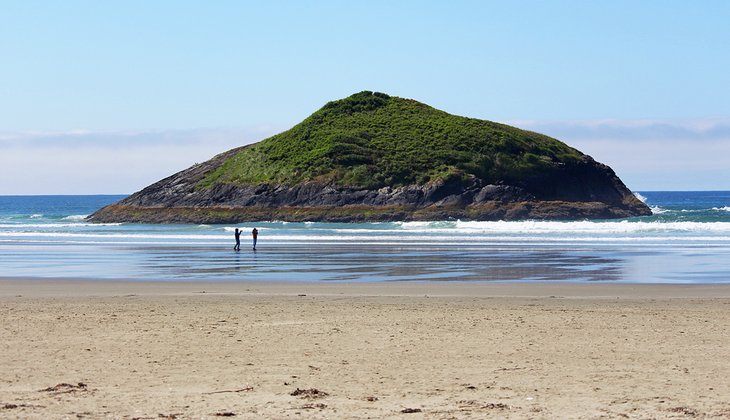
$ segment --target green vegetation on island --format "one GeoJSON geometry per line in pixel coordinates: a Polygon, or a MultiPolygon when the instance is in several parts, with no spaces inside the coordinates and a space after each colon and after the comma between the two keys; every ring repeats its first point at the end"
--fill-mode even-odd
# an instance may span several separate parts
{"type": "Polygon", "coordinates": [[[488,121],[451,115],[416,101],[364,91],[341,100],[330,102],[291,129],[253,144],[230,150],[163,179],[124,199],[94,213],[89,220],[105,222],[198,223],[231,223],[258,220],[353,222],[407,220],[492,220],[614,218],[651,214],[650,209],[633,195],[609,167],[551,137],[488,121]]]}
{"type": "Polygon", "coordinates": [[[289,130],[242,149],[199,182],[197,188],[208,188],[218,184],[244,185],[269,184],[296,185],[305,181],[322,181],[345,187],[375,189],[386,186],[423,185],[440,180],[445,181],[473,176],[489,183],[521,184],[526,180],[546,175],[564,165],[577,162],[583,158],[582,153],[551,137],[494,122],[452,115],[416,101],[368,91],[364,91],[340,100],[330,102],[299,124],[289,130]]]}

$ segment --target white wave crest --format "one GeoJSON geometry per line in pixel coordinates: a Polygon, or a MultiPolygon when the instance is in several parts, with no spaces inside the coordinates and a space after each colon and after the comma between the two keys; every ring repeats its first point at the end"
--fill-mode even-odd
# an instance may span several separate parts
{"type": "Polygon", "coordinates": [[[33,214],[29,217],[32,219],[36,219],[41,218],[45,215],[41,214],[33,214]]]}
{"type": "Polygon", "coordinates": [[[88,216],[89,215],[70,215],[65,217],[61,220],[77,221],[81,221],[85,220],[88,216]]]}
{"type": "Polygon", "coordinates": [[[650,206],[650,209],[654,215],[663,214],[669,212],[669,210],[668,209],[664,209],[658,206],[650,206]]]}
{"type": "MultiPolygon", "coordinates": [[[[321,244],[368,245],[389,243],[389,244],[421,246],[458,245],[483,245],[528,243],[532,244],[569,243],[651,243],[655,245],[672,246],[672,242],[699,242],[730,243],[730,236],[709,236],[703,235],[681,236],[645,236],[641,235],[607,236],[576,236],[572,235],[543,237],[530,235],[520,236],[495,235],[491,236],[444,236],[422,235],[389,235],[385,234],[367,235],[336,235],[279,234],[267,236],[264,242],[273,245],[292,243],[302,244],[313,243],[321,244]]],[[[160,243],[185,246],[195,244],[226,244],[232,241],[228,236],[214,235],[170,234],[113,234],[53,233],[42,235],[31,232],[0,232],[0,242],[17,242],[25,240],[32,242],[92,243],[107,244],[149,244],[160,243]]]]}
{"type": "Polygon", "coordinates": [[[647,199],[646,197],[637,192],[632,192],[636,198],[643,202],[644,203],[646,203],[647,199]]]}
{"type": "Polygon", "coordinates": [[[713,207],[712,210],[719,211],[725,211],[730,212],[730,206],[725,206],[723,207],[713,207]]]}
{"type": "Polygon", "coordinates": [[[92,227],[115,226],[119,226],[123,223],[42,223],[28,224],[24,223],[22,224],[19,223],[15,224],[0,224],[0,229],[21,229],[25,230],[30,229],[52,229],[75,228],[92,227]]]}
{"type": "MultiPolygon", "coordinates": [[[[224,227],[223,230],[227,232],[235,232],[236,227],[240,230],[245,231],[249,231],[253,229],[253,227],[241,226],[235,226],[233,227],[224,227]]],[[[258,231],[266,230],[266,228],[257,227],[258,231]]]]}
{"type": "MultiPolygon", "coordinates": [[[[460,221],[415,221],[413,222],[395,222],[395,224],[403,229],[410,230],[416,230],[425,229],[429,230],[442,228],[458,228],[457,223],[463,223],[460,221]]],[[[479,223],[495,223],[493,222],[476,222],[479,223]]],[[[462,222],[465,223],[472,223],[470,222],[462,222]]]]}
{"type": "Polygon", "coordinates": [[[730,223],[726,222],[631,222],[624,220],[612,222],[575,221],[571,222],[547,221],[495,221],[491,222],[477,221],[433,222],[405,222],[400,226],[410,232],[465,234],[563,234],[583,234],[590,233],[607,235],[621,233],[659,233],[682,232],[730,232],[730,223]]]}
{"type": "Polygon", "coordinates": [[[0,237],[34,237],[41,236],[45,238],[84,238],[107,239],[156,239],[179,240],[228,240],[227,236],[216,235],[188,234],[148,234],[126,233],[86,233],[54,232],[0,232],[0,237]]]}
{"type": "MultiPolygon", "coordinates": [[[[331,226],[327,224],[306,224],[297,226],[293,224],[286,227],[268,228],[257,225],[257,229],[271,235],[291,234],[305,236],[316,234],[347,235],[356,235],[364,238],[373,234],[383,234],[401,237],[408,237],[420,234],[432,235],[436,238],[482,235],[488,238],[498,234],[521,235],[559,235],[582,234],[608,235],[623,234],[655,234],[703,232],[730,233],[730,222],[656,221],[622,221],[445,221],[423,222],[401,222],[365,225],[361,224],[345,227],[341,225],[331,226]]],[[[71,223],[0,223],[0,229],[32,233],[36,229],[38,234],[47,234],[49,229],[61,229],[67,228],[74,229],[67,233],[80,233],[78,229],[123,225],[119,223],[71,223]]],[[[236,226],[223,226],[211,230],[211,235],[215,235],[215,231],[229,233],[235,230],[236,226]]],[[[137,233],[114,231],[98,232],[100,236],[115,235],[137,235],[137,233]]],[[[181,235],[180,239],[185,239],[185,233],[159,232],[159,237],[173,237],[170,235],[181,235]]],[[[245,232],[250,232],[254,225],[237,227],[245,232]]]]}

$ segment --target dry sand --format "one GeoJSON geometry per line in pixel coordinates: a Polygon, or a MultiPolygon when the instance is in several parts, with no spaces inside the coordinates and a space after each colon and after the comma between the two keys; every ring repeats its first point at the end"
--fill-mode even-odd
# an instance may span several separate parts
{"type": "Polygon", "coordinates": [[[503,284],[276,284],[160,283],[0,280],[0,418],[212,418],[229,413],[241,418],[643,418],[730,417],[730,286],[503,284]]]}

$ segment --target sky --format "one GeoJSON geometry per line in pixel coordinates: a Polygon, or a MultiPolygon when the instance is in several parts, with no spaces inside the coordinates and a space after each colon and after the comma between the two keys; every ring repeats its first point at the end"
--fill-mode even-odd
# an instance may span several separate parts
{"type": "Polygon", "coordinates": [[[0,13],[0,194],[70,194],[129,193],[230,148],[254,142],[290,128],[328,102],[366,89],[418,100],[450,113],[506,123],[551,135],[611,166],[632,190],[730,190],[730,3],[726,1],[358,1],[77,1],[4,1],[0,13]]]}

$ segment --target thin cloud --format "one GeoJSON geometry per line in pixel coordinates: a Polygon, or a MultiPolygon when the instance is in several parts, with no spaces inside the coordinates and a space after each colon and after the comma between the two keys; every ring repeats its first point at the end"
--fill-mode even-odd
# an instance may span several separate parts
{"type": "Polygon", "coordinates": [[[595,120],[573,121],[513,121],[508,124],[550,135],[562,139],[591,139],[636,140],[670,140],[674,139],[689,140],[730,140],[730,118],[709,118],[702,119],[679,121],[645,120],[595,120]]]}
{"type": "Polygon", "coordinates": [[[635,190],[665,190],[730,189],[728,182],[730,178],[730,118],[707,118],[703,119],[676,121],[646,120],[602,120],[580,121],[515,121],[510,124],[551,136],[563,141],[613,168],[629,187],[635,190]]]}
{"type": "Polygon", "coordinates": [[[2,133],[0,139],[0,194],[71,194],[130,193],[167,176],[229,149],[259,141],[287,128],[266,125],[246,128],[227,128],[138,132],[97,132],[87,131],[2,133]]]}
{"type": "MultiPolygon", "coordinates": [[[[167,176],[229,149],[258,141],[289,128],[262,125],[248,128],[217,128],[189,130],[131,131],[102,132],[79,129],[60,132],[0,132],[0,194],[62,194],[131,193],[167,176]]],[[[555,137],[612,167],[628,186],[634,190],[729,189],[730,169],[730,117],[684,121],[618,120],[568,121],[513,121],[509,124],[555,137]]]]}
{"type": "Polygon", "coordinates": [[[74,130],[55,132],[8,132],[0,133],[0,147],[20,147],[24,148],[33,147],[82,147],[103,145],[107,147],[122,147],[153,144],[158,145],[164,144],[173,146],[212,143],[233,145],[233,147],[258,141],[284,130],[289,127],[268,125],[246,128],[208,128],[181,130],[133,131],[106,131],[74,130]]]}

